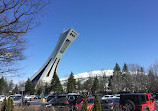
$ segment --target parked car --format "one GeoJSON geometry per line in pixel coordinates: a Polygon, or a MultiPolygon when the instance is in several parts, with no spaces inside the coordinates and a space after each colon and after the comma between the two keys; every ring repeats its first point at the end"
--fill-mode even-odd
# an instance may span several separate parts
{"type": "MultiPolygon", "coordinates": [[[[88,111],[92,111],[92,110],[94,107],[94,97],[90,98],[91,97],[87,98],[88,103],[87,110],[88,111]]],[[[76,103],[75,108],[75,110],[80,111],[81,111],[83,105],[83,101],[79,102],[81,103],[76,103]]]]}
{"type": "Polygon", "coordinates": [[[32,100],[32,96],[26,95],[24,96],[24,100],[31,101],[32,100]]]}
{"type": "Polygon", "coordinates": [[[35,99],[41,99],[41,96],[37,95],[37,96],[33,98],[35,99]]]}
{"type": "Polygon", "coordinates": [[[20,95],[14,95],[16,96],[12,96],[12,99],[15,101],[23,99],[22,98],[22,96],[20,95]]]}
{"type": "Polygon", "coordinates": [[[103,99],[99,100],[101,101],[101,107],[102,111],[108,111],[106,110],[111,111],[119,111],[120,107],[119,109],[119,103],[120,99],[118,98],[106,98],[108,99],[103,99]]]}
{"type": "Polygon", "coordinates": [[[58,95],[56,98],[55,102],[54,102],[53,106],[57,107],[59,109],[63,109],[63,108],[68,110],[72,110],[74,107],[76,103],[77,99],[77,97],[78,99],[80,95],[74,94],[61,94],[63,95],[58,95]]]}
{"type": "Polygon", "coordinates": [[[6,96],[4,95],[0,95],[0,102],[4,102],[2,101],[4,100],[6,96]]]}
{"type": "Polygon", "coordinates": [[[120,97],[120,103],[121,109],[125,110],[136,111],[134,110],[139,111],[154,111],[155,109],[155,101],[152,96],[152,94],[148,93],[128,93],[126,94],[121,94],[120,97]]]}
{"type": "Polygon", "coordinates": [[[101,99],[113,98],[115,96],[113,95],[104,95],[101,99]]]}
{"type": "Polygon", "coordinates": [[[43,103],[40,105],[47,107],[51,107],[49,106],[54,105],[56,98],[52,98],[51,100],[45,103],[43,103]]]}

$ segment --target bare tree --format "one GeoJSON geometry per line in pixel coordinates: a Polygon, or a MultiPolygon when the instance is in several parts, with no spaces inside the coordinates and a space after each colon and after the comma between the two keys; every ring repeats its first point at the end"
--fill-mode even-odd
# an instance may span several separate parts
{"type": "Polygon", "coordinates": [[[36,27],[39,22],[39,20],[38,18],[42,10],[47,4],[48,1],[46,0],[0,0],[0,67],[0,74],[2,74],[8,72],[15,71],[18,69],[16,68],[11,67],[9,68],[5,66],[13,66],[13,64],[17,61],[25,59],[23,52],[26,47],[26,40],[23,36],[29,31],[35,27],[36,27]]]}

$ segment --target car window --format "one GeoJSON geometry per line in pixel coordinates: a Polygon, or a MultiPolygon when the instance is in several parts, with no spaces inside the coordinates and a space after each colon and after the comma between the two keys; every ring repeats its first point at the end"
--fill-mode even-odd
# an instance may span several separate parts
{"type": "Polygon", "coordinates": [[[150,100],[153,99],[153,98],[150,94],[149,96],[150,100]]]}
{"type": "Polygon", "coordinates": [[[73,96],[69,96],[69,100],[74,100],[76,98],[73,96]]]}
{"type": "Polygon", "coordinates": [[[146,103],[145,96],[143,95],[141,95],[141,103],[144,104],[146,103]]]}
{"type": "Polygon", "coordinates": [[[149,101],[148,95],[146,95],[146,100],[149,101]]]}

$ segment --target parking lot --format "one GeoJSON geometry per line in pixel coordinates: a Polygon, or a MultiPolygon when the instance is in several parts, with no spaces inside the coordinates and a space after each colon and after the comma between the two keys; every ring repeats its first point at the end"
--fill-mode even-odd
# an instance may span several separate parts
{"type": "MultiPolygon", "coordinates": [[[[48,103],[46,98],[44,102],[43,99],[31,99],[31,101],[29,100],[26,101],[25,99],[22,105],[22,103],[21,100],[14,100],[14,105],[17,107],[25,106],[25,108],[28,107],[28,108],[33,107],[39,108],[42,107],[47,107],[47,109],[53,108],[53,107],[55,108],[56,107],[60,109],[67,108],[67,106],[70,108],[72,108],[76,110],[77,110],[82,108],[82,100],[79,102],[75,101],[75,107],[73,103],[72,105],[72,100],[75,100],[74,96],[75,97],[79,98],[77,97],[81,95],[74,95],[65,94],[61,95],[57,97],[55,97],[54,101],[50,102],[50,100],[48,103]],[[55,100],[58,103],[56,105],[54,102],[55,100]],[[65,104],[67,105],[63,105],[63,103],[65,104]],[[62,104],[62,105],[60,104],[61,102],[62,104]],[[67,98],[68,96],[68,100],[67,98]]],[[[102,97],[100,97],[101,104],[102,104],[102,100],[106,100],[105,101],[104,103],[108,102],[107,101],[110,103],[107,104],[111,104],[109,101],[115,100],[118,99],[119,101],[120,97],[118,95],[112,96],[114,95],[106,95],[102,97]]],[[[87,95],[87,99],[89,104],[91,104],[87,107],[90,108],[92,108],[93,110],[94,106],[94,97],[95,99],[94,95],[87,95]]],[[[155,110],[158,111],[158,101],[155,101],[155,110]]],[[[115,105],[118,105],[120,106],[120,102],[117,102],[119,103],[115,105]]],[[[48,110],[44,110],[42,111],[46,111],[48,110]]],[[[104,105],[106,106],[106,104],[103,104],[104,105]]],[[[54,96],[52,96],[53,98],[54,98],[54,96]]],[[[50,99],[51,100],[53,100],[54,99],[50,99]]],[[[114,102],[112,103],[113,105],[114,103],[114,102]]],[[[113,108],[112,106],[111,108],[113,108]]],[[[88,111],[90,111],[89,109],[88,111]]]]}

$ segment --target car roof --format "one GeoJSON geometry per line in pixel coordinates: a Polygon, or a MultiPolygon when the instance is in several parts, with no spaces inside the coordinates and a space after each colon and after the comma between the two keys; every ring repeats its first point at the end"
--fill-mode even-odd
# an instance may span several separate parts
{"type": "Polygon", "coordinates": [[[102,100],[111,100],[120,99],[118,98],[108,98],[104,99],[99,99],[102,100]]]}
{"type": "Polygon", "coordinates": [[[152,94],[150,93],[125,93],[123,94],[119,94],[122,95],[141,95],[148,94],[152,94]]]}

